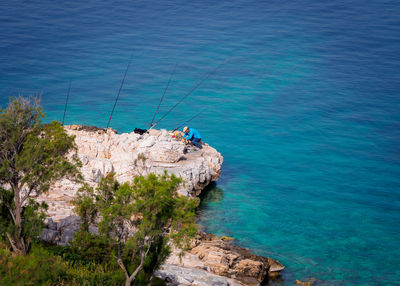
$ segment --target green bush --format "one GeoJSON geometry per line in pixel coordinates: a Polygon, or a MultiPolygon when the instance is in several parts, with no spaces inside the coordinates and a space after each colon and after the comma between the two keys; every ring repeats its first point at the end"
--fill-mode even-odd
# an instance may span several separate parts
{"type": "Polygon", "coordinates": [[[105,286],[124,285],[125,279],[123,272],[119,269],[109,269],[101,264],[95,264],[93,263],[89,265],[77,263],[73,264],[69,264],[66,268],[66,276],[64,280],[64,285],[78,286],[82,285],[87,286],[96,286],[103,285],[105,286]]]}
{"type": "Polygon", "coordinates": [[[65,266],[60,258],[51,254],[44,249],[33,245],[31,252],[25,256],[16,256],[7,248],[5,244],[1,243],[0,246],[0,285],[59,285],[66,276],[65,266]]]}
{"type": "Polygon", "coordinates": [[[72,242],[71,243],[69,250],[74,256],[75,260],[78,257],[81,262],[87,264],[96,263],[98,264],[115,265],[116,269],[118,266],[113,258],[114,252],[114,248],[111,243],[109,238],[93,234],[82,229],[76,233],[72,242]]]}
{"type": "MultiPolygon", "coordinates": [[[[70,246],[60,246],[43,243],[41,246],[54,256],[58,256],[63,262],[65,266],[65,274],[62,279],[61,284],[74,286],[83,285],[89,286],[94,285],[125,285],[125,276],[115,261],[111,242],[107,238],[85,232],[84,230],[80,230],[76,235],[70,246]]],[[[149,285],[149,281],[155,268],[159,265],[160,259],[163,260],[169,253],[169,248],[165,246],[167,240],[159,237],[151,248],[149,254],[145,259],[144,268],[139,273],[132,285],[141,286],[149,285]]],[[[166,286],[165,282],[161,279],[153,277],[150,285],[157,286],[166,286]]],[[[124,255],[124,259],[130,260],[130,256],[124,255]]],[[[141,262],[137,261],[131,267],[139,264],[141,262]]]]}
{"type": "Polygon", "coordinates": [[[24,285],[63,285],[76,286],[81,285],[92,286],[104,285],[106,286],[123,285],[125,281],[124,273],[116,266],[110,267],[106,264],[98,264],[94,262],[88,264],[78,259],[73,260],[72,256],[68,256],[70,248],[53,246],[34,245],[27,256],[15,255],[4,243],[0,242],[0,285],[5,286],[24,285]]]}

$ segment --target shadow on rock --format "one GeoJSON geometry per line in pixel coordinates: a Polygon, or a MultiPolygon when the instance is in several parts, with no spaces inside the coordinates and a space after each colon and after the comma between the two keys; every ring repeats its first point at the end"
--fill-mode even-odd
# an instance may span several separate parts
{"type": "Polygon", "coordinates": [[[200,203],[198,208],[200,212],[203,208],[206,208],[209,203],[216,202],[221,202],[224,196],[223,194],[223,190],[217,186],[216,182],[211,182],[201,193],[199,197],[200,199],[200,203]]]}

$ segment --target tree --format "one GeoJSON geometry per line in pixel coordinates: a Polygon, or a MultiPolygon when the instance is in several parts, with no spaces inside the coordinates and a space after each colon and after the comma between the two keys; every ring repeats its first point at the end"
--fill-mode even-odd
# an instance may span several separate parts
{"type": "Polygon", "coordinates": [[[81,215],[84,227],[88,227],[88,223],[95,221],[95,217],[99,216],[98,226],[100,235],[114,240],[116,252],[115,256],[118,264],[124,272],[127,286],[131,284],[143,269],[152,274],[169,255],[169,241],[184,250],[188,247],[191,239],[196,234],[195,215],[195,209],[198,203],[197,199],[191,199],[184,196],[179,196],[176,190],[182,179],[165,174],[157,176],[151,173],[146,177],[141,176],[134,179],[133,183],[120,185],[115,180],[112,173],[102,179],[96,191],[86,185],[79,192],[75,202],[77,213],[81,215]],[[151,262],[146,264],[146,259],[151,262]]]}
{"type": "Polygon", "coordinates": [[[49,124],[42,124],[41,120],[44,116],[38,100],[34,98],[27,98],[19,97],[15,99],[11,98],[8,107],[0,110],[0,196],[1,224],[0,235],[6,236],[12,248],[15,253],[25,255],[33,238],[37,236],[42,226],[46,207],[44,203],[40,204],[33,199],[49,189],[52,182],[65,176],[79,178],[79,161],[75,153],[70,162],[66,156],[71,149],[76,149],[74,142],[74,137],[68,136],[61,125],[55,121],[49,124]]]}

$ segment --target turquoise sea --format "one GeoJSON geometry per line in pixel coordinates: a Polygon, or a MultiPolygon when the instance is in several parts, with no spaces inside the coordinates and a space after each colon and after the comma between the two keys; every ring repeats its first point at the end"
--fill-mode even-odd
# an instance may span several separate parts
{"type": "Polygon", "coordinates": [[[20,95],[40,95],[48,120],[62,120],[69,80],[72,84],[65,124],[84,124],[105,127],[129,59],[133,53],[133,59],[110,125],[120,132],[131,132],[135,127],[147,129],[175,63],[177,68],[160,110],[160,117],[212,69],[228,58],[227,63],[162,121],[157,128],[173,129],[202,109],[202,114],[189,123],[202,134],[205,141],[219,150],[225,156],[221,179],[204,194],[199,214],[199,223],[207,232],[236,237],[236,244],[250,248],[255,253],[276,258],[286,266],[282,280],[270,283],[276,285],[293,285],[296,279],[317,278],[320,285],[400,285],[400,6],[400,2],[393,0],[362,0],[224,1],[153,1],[93,1],[17,1],[0,1],[0,105],[5,107],[9,97],[20,95]]]}

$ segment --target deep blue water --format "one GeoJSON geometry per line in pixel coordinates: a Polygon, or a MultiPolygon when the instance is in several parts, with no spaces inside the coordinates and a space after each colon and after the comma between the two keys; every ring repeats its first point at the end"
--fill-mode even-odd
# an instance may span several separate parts
{"type": "Polygon", "coordinates": [[[200,212],[199,222],[207,231],[235,237],[238,244],[250,248],[258,254],[271,256],[286,265],[282,285],[292,285],[296,279],[315,278],[328,285],[400,285],[400,2],[393,0],[312,1],[308,0],[277,1],[70,1],[0,1],[0,103],[4,108],[10,96],[21,94],[41,96],[47,120],[62,120],[69,80],[73,83],[65,122],[105,127],[129,57],[133,52],[133,60],[111,123],[120,132],[132,131],[136,127],[147,128],[173,67],[177,64],[176,72],[160,111],[162,115],[208,72],[225,60],[230,59],[208,81],[162,121],[158,127],[172,129],[202,109],[202,114],[190,123],[201,132],[205,141],[218,149],[224,156],[223,174],[215,187],[205,195],[200,212]]]}

